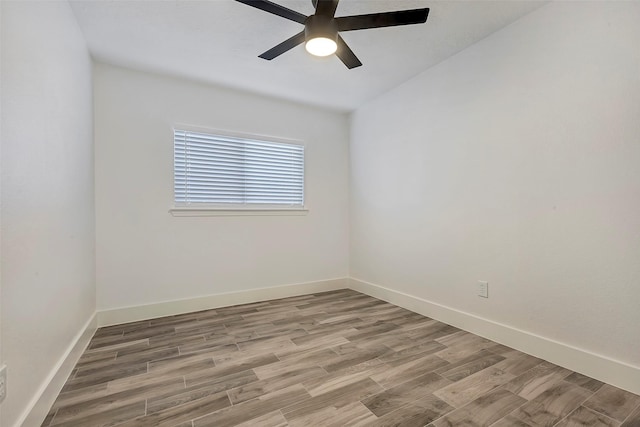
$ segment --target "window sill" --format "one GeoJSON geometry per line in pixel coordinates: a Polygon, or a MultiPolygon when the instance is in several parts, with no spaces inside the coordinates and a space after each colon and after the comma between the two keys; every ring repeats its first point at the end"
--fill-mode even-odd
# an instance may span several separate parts
{"type": "Polygon", "coordinates": [[[308,214],[309,210],[305,208],[235,208],[213,207],[174,207],[168,210],[170,214],[175,217],[193,217],[216,216],[303,216],[308,214]]]}

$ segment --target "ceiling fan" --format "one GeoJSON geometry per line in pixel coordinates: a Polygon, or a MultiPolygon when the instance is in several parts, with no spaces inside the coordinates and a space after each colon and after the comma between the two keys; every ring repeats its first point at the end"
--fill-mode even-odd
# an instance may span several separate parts
{"type": "Polygon", "coordinates": [[[395,11],[352,16],[334,17],[339,0],[311,0],[316,10],[313,15],[307,16],[267,0],[236,0],[236,1],[299,23],[305,26],[304,30],[258,56],[267,60],[271,60],[304,42],[306,50],[310,53],[317,56],[327,56],[335,53],[342,62],[350,69],[363,65],[345,42],[338,32],[393,26],[424,23],[427,19],[429,8],[395,11]]]}

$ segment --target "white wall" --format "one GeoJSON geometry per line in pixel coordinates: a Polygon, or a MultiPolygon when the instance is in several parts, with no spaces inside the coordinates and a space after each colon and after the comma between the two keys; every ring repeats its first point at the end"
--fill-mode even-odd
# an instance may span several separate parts
{"type": "Polygon", "coordinates": [[[352,115],[351,148],[351,276],[510,326],[640,367],[640,173],[640,2],[561,2],[549,4],[364,106],[352,115]],[[489,280],[489,300],[475,296],[476,280],[489,280]]]}
{"type": "Polygon", "coordinates": [[[230,90],[98,64],[94,68],[95,124],[97,275],[98,308],[109,309],[289,284],[345,277],[348,272],[348,117],[344,115],[230,90]],[[182,123],[221,130],[302,140],[306,145],[306,203],[310,212],[305,216],[174,217],[168,213],[173,201],[173,142],[172,125],[182,123]]]}
{"type": "Polygon", "coordinates": [[[22,2],[2,1],[2,69],[1,73],[2,97],[2,155],[1,270],[2,292],[1,324],[2,360],[8,364],[8,396],[2,406],[1,426],[13,426],[38,395],[60,360],[95,310],[94,231],[91,62],[82,36],[67,2],[22,2]]]}

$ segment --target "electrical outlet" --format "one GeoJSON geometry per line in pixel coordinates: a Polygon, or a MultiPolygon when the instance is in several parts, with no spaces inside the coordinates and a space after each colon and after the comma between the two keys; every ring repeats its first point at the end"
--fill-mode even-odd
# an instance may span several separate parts
{"type": "Polygon", "coordinates": [[[478,281],[477,286],[477,295],[484,298],[488,298],[488,282],[486,281],[478,281]]]}
{"type": "Polygon", "coordinates": [[[3,364],[0,368],[0,402],[1,404],[4,400],[6,396],[6,382],[7,376],[6,374],[7,370],[7,366],[3,364]]]}

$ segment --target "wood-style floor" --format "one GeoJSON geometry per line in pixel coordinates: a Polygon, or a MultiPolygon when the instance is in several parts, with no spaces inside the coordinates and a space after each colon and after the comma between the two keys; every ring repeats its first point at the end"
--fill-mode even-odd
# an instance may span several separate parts
{"type": "Polygon", "coordinates": [[[337,291],[223,308],[98,329],[56,401],[42,426],[154,426],[199,427],[208,426],[458,426],[625,426],[640,426],[640,396],[633,394],[439,322],[351,290],[337,291]]]}

